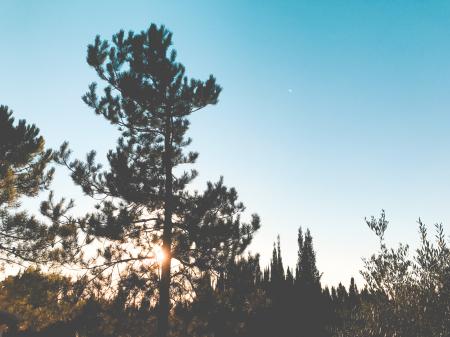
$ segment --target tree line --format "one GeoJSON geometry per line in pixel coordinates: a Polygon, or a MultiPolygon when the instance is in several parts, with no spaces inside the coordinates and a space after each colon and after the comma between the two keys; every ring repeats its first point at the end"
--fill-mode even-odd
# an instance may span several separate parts
{"type": "Polygon", "coordinates": [[[388,249],[384,239],[388,223],[383,210],[379,218],[365,219],[379,239],[379,251],[366,260],[362,274],[366,283],[360,290],[351,278],[348,286],[322,287],[311,231],[298,229],[298,264],[292,269],[283,265],[280,240],[274,244],[270,265],[261,269],[258,255],[245,253],[260,225],[259,215],[253,214],[245,221],[245,208],[235,189],[226,186],[222,177],[216,182],[208,182],[203,192],[190,190],[189,183],[199,174],[192,167],[199,153],[188,150],[191,140],[187,135],[190,115],[208,106],[217,104],[221,89],[212,75],[205,81],[188,78],[172,44],[172,35],[165,27],[152,24],[147,30],[137,33],[120,31],[109,41],[97,37],[87,50],[87,63],[96,71],[102,86],[92,82],[82,100],[98,115],[117,128],[120,134],[113,147],[106,155],[108,166],[97,163],[95,149],[83,159],[74,159],[68,143],[64,142],[58,150],[46,149],[44,139],[36,126],[21,120],[16,123],[12,112],[7,106],[0,106],[0,259],[3,267],[20,266],[21,272],[2,281],[0,287],[0,322],[7,336],[207,336],[215,337],[254,336],[450,336],[450,254],[442,226],[436,226],[436,241],[429,241],[426,226],[419,219],[419,228],[422,244],[411,258],[406,245],[388,249]],[[94,210],[75,217],[76,201],[56,198],[50,189],[54,171],[53,164],[66,169],[73,181],[95,205],[94,210]],[[18,208],[23,197],[36,197],[42,191],[49,191],[47,200],[41,201],[40,218],[18,208]]]}

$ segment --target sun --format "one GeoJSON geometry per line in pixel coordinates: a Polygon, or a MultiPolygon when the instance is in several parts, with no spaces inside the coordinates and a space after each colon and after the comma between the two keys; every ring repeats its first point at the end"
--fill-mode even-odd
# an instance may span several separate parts
{"type": "Polygon", "coordinates": [[[160,246],[155,246],[153,250],[154,251],[154,255],[157,262],[159,263],[163,262],[165,258],[165,254],[160,246]]]}

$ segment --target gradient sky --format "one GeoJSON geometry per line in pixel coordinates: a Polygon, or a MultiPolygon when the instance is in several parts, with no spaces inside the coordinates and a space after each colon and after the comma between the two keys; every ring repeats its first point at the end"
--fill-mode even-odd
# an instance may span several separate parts
{"type": "MultiPolygon", "coordinates": [[[[260,213],[262,226],[251,247],[252,252],[261,252],[263,264],[267,264],[276,235],[280,233],[284,260],[293,267],[296,259],[296,234],[299,226],[311,228],[319,265],[325,284],[347,283],[352,274],[360,281],[361,258],[377,250],[377,240],[364,223],[364,216],[377,215],[383,207],[391,224],[387,233],[388,243],[417,242],[417,220],[420,216],[429,225],[440,221],[450,231],[450,1],[398,0],[220,1],[50,1],[0,0],[0,103],[9,105],[18,117],[37,124],[52,148],[68,139],[78,158],[95,148],[101,158],[115,143],[116,131],[83,104],[81,97],[90,82],[97,79],[85,60],[87,46],[97,34],[108,39],[120,29],[141,31],[152,22],[166,25],[174,34],[174,45],[190,76],[204,79],[212,72],[224,89],[218,104],[192,116],[192,149],[199,151],[197,189],[224,174],[226,184],[236,187],[249,212],[260,213]]],[[[53,186],[57,195],[76,198],[79,212],[89,204],[61,169],[53,186]]]]}

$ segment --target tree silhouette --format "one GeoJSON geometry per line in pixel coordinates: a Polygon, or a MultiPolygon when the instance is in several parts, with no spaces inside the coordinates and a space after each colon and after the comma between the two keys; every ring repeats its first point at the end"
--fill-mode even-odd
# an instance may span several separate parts
{"type": "Polygon", "coordinates": [[[212,76],[205,82],[187,78],[184,66],[176,61],[176,53],[172,46],[172,35],[165,27],[152,24],[148,30],[137,33],[121,31],[112,37],[112,43],[96,38],[94,44],[88,46],[87,62],[106,84],[102,96],[97,95],[97,84],[91,84],[88,92],[83,98],[85,103],[121,131],[116,148],[108,152],[109,169],[104,171],[95,161],[95,152],[89,153],[85,162],[78,160],[70,161],[67,143],[61,148],[58,161],[70,168],[74,182],[80,186],[86,194],[99,200],[97,210],[79,221],[90,242],[94,238],[104,240],[95,265],[90,267],[98,276],[120,264],[125,264],[119,275],[133,275],[138,279],[150,280],[142,287],[147,293],[147,301],[154,286],[158,288],[158,335],[162,337],[167,335],[171,291],[182,296],[194,288],[200,271],[219,271],[243,252],[250,242],[254,233],[259,227],[259,217],[253,214],[250,223],[242,223],[240,215],[244,210],[243,204],[238,202],[236,190],[224,186],[222,178],[216,183],[209,183],[203,193],[189,191],[188,185],[197,175],[196,170],[184,171],[182,166],[195,163],[198,153],[184,151],[191,141],[186,135],[189,125],[188,115],[207,106],[216,104],[221,90],[212,76]],[[164,258],[160,262],[155,259],[154,246],[161,246],[164,258]],[[172,268],[172,260],[176,260],[176,267],[172,268]]]}
{"type": "Polygon", "coordinates": [[[51,150],[44,150],[45,142],[43,137],[39,135],[39,129],[34,125],[27,124],[25,120],[21,120],[15,125],[15,121],[12,116],[13,112],[6,106],[0,105],[0,206],[7,204],[12,207],[17,203],[19,198],[23,196],[34,197],[41,191],[47,189],[54,173],[54,169],[46,170],[47,164],[51,161],[52,155],[51,150]]]}
{"type": "Polygon", "coordinates": [[[17,124],[12,116],[13,112],[3,105],[0,108],[0,263],[22,264],[24,261],[31,262],[43,261],[47,259],[46,250],[51,240],[47,227],[25,212],[10,212],[19,206],[22,197],[35,197],[39,192],[47,189],[52,179],[54,170],[46,167],[52,159],[52,150],[46,150],[44,138],[39,135],[39,129],[34,125],[27,124],[25,120],[20,120],[17,124]]]}
{"type": "Polygon", "coordinates": [[[67,217],[67,213],[73,205],[71,201],[67,203],[63,199],[56,203],[53,199],[53,193],[49,193],[49,199],[41,203],[40,213],[47,218],[47,222],[40,221],[26,212],[17,210],[23,197],[35,197],[42,191],[48,190],[54,174],[54,168],[47,168],[54,155],[51,149],[45,149],[45,142],[43,137],[39,135],[39,130],[34,124],[30,125],[24,120],[19,120],[17,124],[12,116],[13,112],[5,106],[0,106],[0,268],[4,263],[22,265],[26,263],[48,263],[54,261],[62,262],[72,258],[68,252],[73,251],[76,246],[75,225],[71,218],[67,217]]]}
{"type": "Polygon", "coordinates": [[[409,245],[401,244],[396,248],[388,248],[385,239],[385,234],[388,224],[383,210],[379,218],[372,217],[366,220],[367,225],[377,236],[379,240],[379,251],[365,260],[365,267],[361,273],[366,282],[369,297],[364,293],[361,313],[362,325],[356,336],[383,336],[388,335],[411,336],[447,336],[450,332],[450,303],[449,288],[450,266],[450,250],[441,224],[435,225],[435,243],[428,238],[427,228],[422,221],[418,220],[421,243],[412,259],[409,255],[409,245]]]}
{"type": "Polygon", "coordinates": [[[313,240],[309,228],[306,232],[302,238],[302,230],[300,227],[298,236],[299,236],[298,240],[299,246],[298,252],[297,273],[297,280],[299,288],[306,288],[309,290],[318,285],[320,285],[320,278],[321,276],[317,268],[316,263],[316,254],[313,247],[313,240]]]}
{"type": "Polygon", "coordinates": [[[298,301],[296,307],[298,314],[298,326],[304,336],[326,336],[326,332],[325,328],[327,323],[327,318],[325,313],[326,309],[326,295],[322,291],[320,280],[321,276],[316,265],[316,253],[313,246],[313,238],[308,228],[304,235],[301,227],[298,232],[298,258],[296,270],[295,289],[296,289],[298,301]]]}

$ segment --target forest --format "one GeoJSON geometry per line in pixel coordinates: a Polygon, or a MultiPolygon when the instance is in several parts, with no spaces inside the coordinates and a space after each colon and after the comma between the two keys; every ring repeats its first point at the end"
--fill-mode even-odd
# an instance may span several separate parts
{"type": "Polygon", "coordinates": [[[99,83],[91,83],[82,99],[94,113],[117,129],[120,137],[111,140],[111,149],[106,153],[107,165],[100,164],[95,148],[82,159],[73,158],[69,139],[56,149],[46,148],[45,137],[32,121],[19,119],[20,113],[5,105],[0,106],[0,259],[2,271],[17,270],[14,275],[0,278],[0,336],[97,337],[183,336],[202,337],[425,337],[450,336],[450,254],[447,235],[439,223],[431,229],[419,218],[417,226],[420,246],[412,251],[406,242],[394,248],[387,245],[385,235],[389,222],[384,211],[365,219],[366,225],[378,239],[378,250],[364,260],[364,268],[360,271],[365,283],[359,287],[352,278],[330,288],[322,284],[322,272],[318,270],[312,230],[305,228],[297,228],[298,253],[296,266],[292,268],[283,263],[280,238],[273,243],[270,265],[261,265],[259,254],[249,254],[248,247],[263,222],[256,213],[249,215],[235,188],[226,186],[223,179],[207,183],[203,191],[195,191],[189,186],[198,174],[194,167],[198,154],[190,150],[191,139],[187,135],[190,125],[189,116],[199,110],[218,104],[222,88],[212,75],[205,80],[188,78],[173,46],[172,33],[163,26],[153,25],[138,33],[120,31],[108,41],[97,36],[87,49],[86,61],[98,77],[99,83]],[[93,209],[88,211],[77,209],[77,201],[57,197],[65,192],[52,190],[55,168],[64,172],[93,204],[93,209]],[[20,204],[26,198],[40,199],[40,214],[24,208],[20,204]]]}

